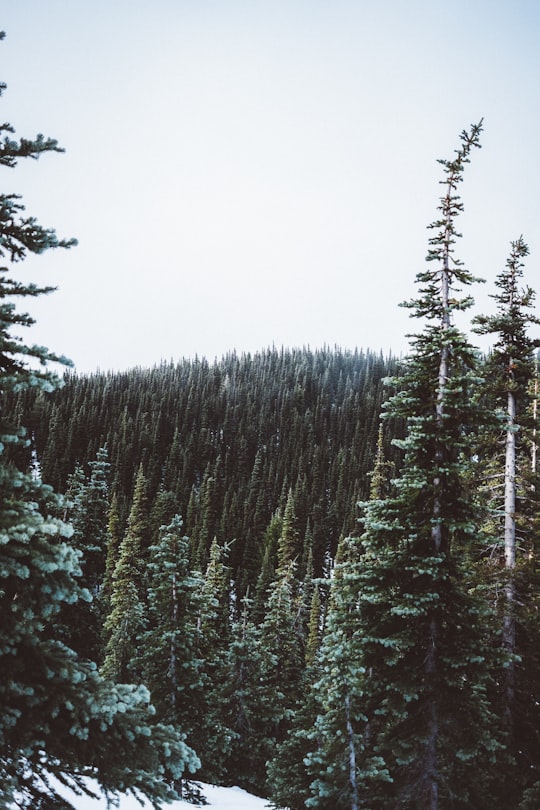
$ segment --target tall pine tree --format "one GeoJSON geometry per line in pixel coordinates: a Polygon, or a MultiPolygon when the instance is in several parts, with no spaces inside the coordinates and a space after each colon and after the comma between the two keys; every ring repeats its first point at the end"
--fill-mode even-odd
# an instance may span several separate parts
{"type": "MultiPolygon", "coordinates": [[[[186,767],[196,765],[196,758],[175,730],[153,723],[148,692],[144,687],[110,685],[101,679],[94,663],[80,659],[58,634],[58,612],[91,595],[78,584],[81,573],[79,553],[68,543],[73,529],[55,516],[61,512],[61,502],[37,477],[17,466],[18,451],[26,442],[24,430],[4,417],[4,399],[11,393],[36,388],[49,392],[59,383],[47,364],[61,359],[43,347],[28,345],[14,332],[33,323],[31,316],[17,311],[15,302],[50,292],[51,288],[18,281],[8,276],[27,255],[74,244],[74,240],[59,240],[53,230],[45,228],[26,214],[17,194],[0,194],[0,392],[2,411],[0,426],[0,808],[32,808],[57,806],[60,801],[52,777],[83,792],[85,787],[84,777],[93,776],[111,795],[120,790],[139,790],[156,803],[170,794],[163,777],[182,774],[186,767]]],[[[61,151],[55,140],[44,138],[14,140],[12,125],[1,124],[0,166],[13,168],[21,157],[37,158],[45,152],[61,151]]]]}
{"type": "MultiPolygon", "coordinates": [[[[474,396],[476,352],[454,324],[454,312],[469,307],[471,297],[460,298],[457,291],[476,280],[453,254],[457,236],[456,219],[463,207],[457,189],[473,149],[479,146],[481,123],[462,133],[461,144],[453,159],[440,161],[445,170],[445,187],[428,253],[429,269],[417,275],[421,295],[408,304],[414,317],[426,320],[424,331],[412,337],[412,351],[398,381],[399,391],[388,401],[387,414],[404,420],[408,434],[399,444],[405,452],[402,470],[392,494],[366,503],[361,553],[347,576],[351,591],[343,609],[354,616],[348,659],[354,660],[354,667],[344,670],[339,717],[325,711],[319,721],[328,740],[338,736],[351,741],[347,790],[335,795],[336,807],[403,808],[426,810],[494,806],[488,785],[500,744],[488,697],[491,684],[491,662],[482,631],[485,607],[470,591],[463,562],[466,549],[479,531],[474,503],[466,483],[467,462],[471,452],[471,436],[482,417],[474,396]],[[346,694],[360,697],[357,706],[346,694]]],[[[331,749],[324,746],[314,755],[321,772],[311,804],[325,807],[324,791],[335,785],[331,749]]],[[[335,654],[329,648],[326,668],[332,668],[335,654]]]]}
{"type": "Polygon", "coordinates": [[[489,555],[502,568],[503,576],[495,576],[495,593],[504,595],[497,600],[502,617],[502,644],[508,656],[501,679],[503,685],[502,712],[505,719],[506,743],[517,762],[521,779],[506,779],[505,792],[509,804],[514,804],[522,788],[538,778],[540,765],[538,754],[540,743],[537,730],[539,718],[538,667],[535,649],[539,640],[534,597],[530,599],[531,587],[537,586],[535,569],[531,562],[535,545],[533,513],[538,509],[537,480],[536,471],[531,469],[531,451],[535,442],[531,413],[534,396],[535,352],[540,342],[529,335],[530,326],[540,324],[540,320],[532,312],[536,295],[530,286],[522,286],[524,259],[530,252],[522,236],[511,243],[511,250],[505,267],[496,280],[497,293],[492,296],[498,305],[496,315],[475,317],[478,333],[495,335],[495,344],[485,363],[485,392],[500,410],[504,428],[502,442],[497,431],[493,431],[496,439],[489,447],[493,454],[487,469],[490,474],[486,488],[489,493],[488,503],[495,518],[496,546],[501,553],[489,555]]]}
{"type": "Polygon", "coordinates": [[[104,632],[106,640],[103,664],[101,670],[104,676],[118,682],[128,682],[132,677],[134,662],[137,649],[137,640],[147,625],[146,606],[146,580],[144,566],[144,558],[147,535],[147,506],[146,479],[141,465],[137,475],[132,505],[125,534],[120,546],[118,558],[112,578],[112,585],[110,601],[111,608],[104,625],[104,632]]]}

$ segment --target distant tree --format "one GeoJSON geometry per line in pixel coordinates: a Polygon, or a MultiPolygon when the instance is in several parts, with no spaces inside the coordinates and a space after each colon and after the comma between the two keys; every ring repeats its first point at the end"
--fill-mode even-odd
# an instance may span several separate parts
{"type": "MultiPolygon", "coordinates": [[[[177,731],[153,722],[148,692],[144,687],[110,684],[101,679],[94,663],[80,658],[59,636],[57,622],[60,610],[92,597],[81,585],[80,555],[69,542],[73,529],[57,517],[63,507],[58,497],[40,481],[36,469],[29,474],[15,464],[16,450],[27,442],[23,429],[4,416],[4,400],[12,394],[34,388],[50,392],[59,382],[48,366],[51,361],[67,362],[43,347],[28,345],[13,331],[34,323],[28,314],[18,312],[14,301],[51,292],[51,288],[13,280],[7,274],[31,253],[38,254],[51,248],[72,246],[75,240],[59,240],[53,230],[41,227],[34,218],[26,216],[18,194],[0,194],[0,259],[5,263],[0,272],[0,508],[0,809],[71,806],[59,798],[52,777],[84,793],[83,777],[94,776],[111,797],[120,790],[140,791],[156,805],[171,794],[164,779],[177,777],[198,762],[177,731]]],[[[37,158],[44,152],[61,151],[56,141],[39,135],[33,140],[14,140],[11,124],[1,124],[3,139],[0,145],[0,166],[13,167],[23,157],[37,158]]]]}
{"type": "MultiPolygon", "coordinates": [[[[101,607],[101,614],[104,618],[108,615],[111,609],[111,597],[113,585],[113,576],[118,560],[120,546],[122,538],[118,508],[118,502],[116,494],[113,494],[109,510],[107,526],[105,560],[105,567],[102,586],[99,596],[101,607]]],[[[103,637],[103,627],[102,629],[102,639],[103,637]]]]}
{"type": "MultiPolygon", "coordinates": [[[[182,731],[188,744],[200,752],[201,764],[199,779],[216,782],[224,775],[223,761],[230,751],[232,734],[226,724],[227,707],[224,695],[226,646],[228,641],[228,586],[225,567],[221,564],[218,544],[211,545],[211,557],[206,577],[196,570],[191,570],[189,555],[189,538],[184,534],[182,518],[176,514],[168,525],[161,527],[158,540],[150,549],[148,568],[148,628],[139,634],[137,641],[138,652],[134,657],[133,665],[150,689],[159,719],[171,724],[182,731]]],[[[192,787],[183,783],[181,789],[182,796],[192,793],[192,787]]]]}
{"type": "Polygon", "coordinates": [[[142,467],[138,471],[127,528],[121,543],[113,575],[110,602],[112,607],[104,622],[104,633],[106,640],[104,651],[104,659],[101,669],[103,676],[118,682],[128,681],[134,676],[133,667],[138,638],[147,625],[146,604],[146,582],[144,561],[146,554],[148,508],[147,504],[146,481],[142,467]]]}
{"type": "Polygon", "coordinates": [[[283,521],[279,514],[275,514],[272,518],[264,534],[264,540],[262,560],[259,576],[255,588],[255,594],[253,602],[253,613],[252,618],[256,624],[260,624],[264,618],[266,607],[271,585],[275,581],[278,550],[278,544],[282,533],[283,521]]]}
{"type": "Polygon", "coordinates": [[[91,472],[88,480],[84,474],[81,467],[77,467],[68,485],[67,515],[73,527],[72,545],[80,552],[82,573],[80,584],[90,592],[92,599],[90,603],[81,602],[62,613],[61,617],[69,626],[69,643],[78,654],[95,661],[101,658],[101,634],[103,619],[103,602],[100,596],[105,570],[107,541],[109,502],[108,487],[108,475],[110,466],[106,448],[101,448],[93,461],[89,462],[91,472]]]}
{"type": "Polygon", "coordinates": [[[277,558],[278,570],[286,568],[292,561],[298,564],[299,551],[300,553],[298,532],[296,528],[296,524],[295,503],[292,489],[290,489],[288,494],[283,516],[283,520],[281,534],[278,541],[277,558]]]}
{"type": "Polygon", "coordinates": [[[243,602],[241,614],[232,626],[232,638],[228,653],[229,724],[234,734],[234,741],[227,763],[228,778],[244,788],[263,796],[267,789],[267,763],[275,752],[275,739],[273,732],[283,709],[276,700],[276,693],[269,689],[263,674],[278,666],[275,658],[262,642],[260,629],[250,619],[251,606],[247,597],[243,602]]]}

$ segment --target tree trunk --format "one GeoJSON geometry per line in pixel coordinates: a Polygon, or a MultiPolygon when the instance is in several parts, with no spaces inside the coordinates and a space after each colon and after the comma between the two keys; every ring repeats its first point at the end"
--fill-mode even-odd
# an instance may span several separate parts
{"type": "MultiPolygon", "coordinates": [[[[424,786],[423,795],[425,810],[438,810],[438,766],[437,745],[439,733],[439,710],[436,690],[437,650],[439,631],[439,623],[437,614],[432,612],[430,619],[429,632],[426,660],[426,672],[428,683],[428,705],[429,721],[422,781],[424,786]]],[[[441,287],[440,291],[442,344],[440,353],[438,375],[438,384],[436,404],[436,420],[439,430],[443,427],[445,397],[448,378],[450,357],[445,335],[451,324],[449,302],[450,284],[449,267],[450,219],[446,227],[446,240],[441,273],[441,287]]],[[[433,505],[432,512],[433,522],[431,533],[434,554],[438,555],[444,547],[443,528],[441,520],[444,493],[441,475],[437,470],[433,483],[433,505]]],[[[438,447],[435,453],[435,469],[440,468],[444,462],[442,448],[438,447]]]]}
{"type": "MultiPolygon", "coordinates": [[[[516,633],[514,613],[515,601],[515,591],[514,572],[516,557],[516,536],[515,519],[516,497],[516,443],[515,424],[516,408],[515,397],[513,391],[508,391],[505,473],[504,528],[504,544],[505,566],[507,573],[507,579],[505,587],[505,613],[503,621],[503,644],[507,653],[511,656],[515,653],[516,639],[516,633]]],[[[515,668],[513,660],[510,660],[506,669],[505,685],[506,697],[506,704],[505,711],[510,732],[512,722],[515,687],[515,668]]]]}
{"type": "Polygon", "coordinates": [[[438,810],[438,766],[437,745],[439,730],[438,705],[435,692],[435,687],[437,664],[438,620],[436,616],[432,614],[430,622],[430,632],[429,645],[426,657],[426,670],[429,680],[429,720],[428,733],[424,766],[424,771],[422,778],[425,787],[423,793],[425,799],[424,810],[438,810]]]}
{"type": "Polygon", "coordinates": [[[176,721],[177,695],[178,684],[177,677],[176,635],[178,620],[178,598],[177,591],[176,572],[173,572],[172,581],[172,616],[173,630],[171,634],[170,651],[170,669],[171,691],[171,704],[172,716],[176,721]]]}
{"type": "Polygon", "coordinates": [[[358,810],[358,789],[356,771],[356,754],[353,728],[350,713],[350,697],[348,693],[345,698],[345,707],[346,725],[349,750],[349,779],[351,790],[351,810],[358,810]]]}
{"type": "Polygon", "coordinates": [[[531,451],[531,468],[533,475],[536,471],[537,465],[537,430],[536,426],[538,409],[538,359],[536,359],[535,364],[534,381],[533,394],[532,411],[533,425],[531,451]]]}

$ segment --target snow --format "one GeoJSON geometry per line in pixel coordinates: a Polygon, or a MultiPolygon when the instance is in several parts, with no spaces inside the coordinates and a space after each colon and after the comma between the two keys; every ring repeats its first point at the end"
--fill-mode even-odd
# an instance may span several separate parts
{"type": "MultiPolygon", "coordinates": [[[[226,788],[202,783],[198,783],[208,803],[203,807],[213,808],[213,810],[262,810],[269,807],[268,800],[256,797],[237,787],[226,788]]],[[[105,798],[93,799],[87,796],[75,796],[64,788],[61,792],[73,805],[76,810],[107,810],[107,802],[105,798]]],[[[132,795],[121,796],[118,806],[119,810],[151,810],[151,804],[143,799],[143,803],[132,795]]],[[[184,801],[176,801],[169,804],[163,804],[164,810],[195,810],[196,806],[184,801]]]]}

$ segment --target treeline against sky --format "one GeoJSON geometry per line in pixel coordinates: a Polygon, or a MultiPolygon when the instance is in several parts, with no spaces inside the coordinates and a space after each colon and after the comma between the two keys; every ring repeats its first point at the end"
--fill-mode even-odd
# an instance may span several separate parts
{"type": "Polygon", "coordinates": [[[28,465],[31,452],[39,462],[42,478],[58,492],[67,492],[69,478],[78,466],[88,474],[88,463],[96,459],[99,450],[106,447],[110,469],[110,492],[115,496],[120,524],[125,526],[140,465],[144,472],[154,532],[176,513],[181,514],[192,545],[193,562],[204,568],[213,538],[230,546],[230,561],[239,596],[255,585],[264,553],[264,534],[275,512],[284,510],[290,490],[294,498],[300,557],[306,534],[313,552],[315,571],[320,575],[326,558],[333,557],[340,537],[356,532],[358,512],[356,503],[370,492],[368,473],[373,465],[381,406],[385,393],[384,378],[396,371],[396,361],[370,351],[312,350],[271,350],[250,356],[231,354],[211,365],[205,359],[165,364],[152,368],[87,375],[67,374],[64,387],[49,395],[29,389],[10,401],[9,408],[29,430],[33,442],[26,452],[28,465]]]}

